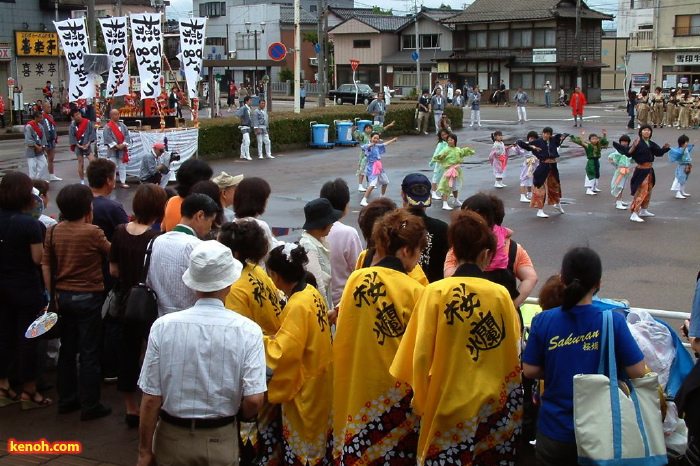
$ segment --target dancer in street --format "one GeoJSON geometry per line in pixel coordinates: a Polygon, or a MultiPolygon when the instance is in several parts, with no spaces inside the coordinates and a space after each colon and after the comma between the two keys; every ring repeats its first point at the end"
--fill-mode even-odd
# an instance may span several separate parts
{"type": "Polygon", "coordinates": [[[357,174],[358,178],[358,191],[361,192],[367,191],[363,184],[367,163],[367,155],[362,147],[370,142],[371,135],[374,131],[380,134],[385,130],[391,127],[396,123],[393,121],[387,126],[367,124],[363,127],[363,131],[355,130],[353,133],[354,140],[357,141],[361,149],[359,157],[357,174]]]}
{"type": "Polygon", "coordinates": [[[370,142],[362,147],[367,156],[367,165],[365,174],[368,180],[369,184],[360,205],[364,206],[368,205],[368,200],[373,190],[378,184],[381,185],[381,195],[384,196],[389,180],[383,167],[381,157],[386,151],[386,146],[398,140],[397,137],[382,143],[378,131],[371,134],[370,142]]]}
{"type": "Polygon", "coordinates": [[[530,202],[530,206],[537,209],[537,217],[542,218],[550,217],[543,210],[545,200],[562,214],[564,214],[564,210],[560,203],[562,193],[559,174],[557,164],[557,160],[559,156],[558,149],[569,134],[565,133],[553,135],[553,129],[550,127],[545,127],[542,132],[542,137],[529,143],[524,143],[521,141],[518,145],[522,148],[531,151],[539,160],[539,164],[533,174],[533,191],[532,198],[530,202]]]}
{"type": "Polygon", "coordinates": [[[692,169],[692,161],[690,153],[693,149],[695,144],[690,144],[688,136],[684,134],[678,138],[678,147],[672,148],[669,153],[670,162],[679,163],[675,173],[675,177],[672,185],[671,190],[676,192],[675,199],[685,199],[691,196],[685,192],[685,186],[692,169]]]}
{"type": "Polygon", "coordinates": [[[595,133],[590,133],[588,143],[583,140],[585,134],[585,130],[581,130],[581,137],[570,135],[571,141],[584,148],[587,158],[587,163],[585,168],[586,176],[584,185],[587,189],[585,194],[590,195],[595,195],[601,191],[598,186],[600,177],[600,159],[602,149],[608,147],[609,142],[606,137],[607,133],[604,128],[602,131],[602,139],[595,133]]]}
{"type": "MultiPolygon", "coordinates": [[[[611,194],[616,197],[616,202],[615,207],[619,210],[626,210],[629,204],[622,201],[622,196],[624,188],[631,173],[630,170],[631,159],[617,150],[608,155],[608,159],[615,168],[615,171],[611,183],[611,194]]],[[[629,146],[632,140],[626,135],[622,135],[619,139],[619,144],[625,147],[629,146]]]]}
{"type": "Polygon", "coordinates": [[[525,203],[529,203],[532,196],[533,182],[533,175],[534,171],[538,165],[539,161],[536,156],[532,154],[527,150],[520,147],[520,144],[530,144],[530,143],[538,138],[537,132],[531,130],[527,135],[527,142],[525,143],[521,140],[518,140],[511,148],[512,153],[516,155],[522,155],[526,158],[523,162],[520,177],[520,202],[525,203]]]}
{"type": "Polygon", "coordinates": [[[499,189],[506,187],[503,180],[508,159],[508,151],[512,146],[506,147],[503,141],[503,136],[501,131],[496,131],[491,134],[491,138],[494,143],[489,155],[489,162],[492,166],[495,179],[494,187],[499,189]]]}
{"type": "Polygon", "coordinates": [[[440,200],[441,196],[437,192],[437,186],[441,179],[444,173],[444,170],[442,164],[435,162],[434,157],[442,153],[443,150],[448,147],[447,139],[449,135],[449,131],[443,129],[438,132],[438,142],[430,161],[429,165],[433,168],[433,172],[431,188],[432,188],[431,195],[433,200],[440,200]]]}
{"type": "Polygon", "coordinates": [[[654,157],[661,157],[670,150],[670,144],[666,143],[663,147],[659,147],[651,138],[653,131],[651,125],[645,125],[640,128],[638,133],[639,137],[628,147],[622,145],[617,143],[613,143],[614,147],[621,153],[630,157],[638,164],[631,178],[631,192],[633,196],[633,200],[630,206],[631,213],[630,220],[636,222],[644,222],[643,217],[651,217],[656,216],[647,210],[650,202],[653,187],[655,183],[655,176],[653,166],[654,157]]]}
{"type": "Polygon", "coordinates": [[[447,139],[448,145],[441,153],[433,157],[433,161],[440,164],[443,170],[443,174],[438,185],[437,191],[441,196],[443,202],[442,206],[443,210],[453,210],[448,201],[450,194],[452,194],[451,200],[455,206],[461,206],[461,202],[459,199],[459,193],[463,180],[461,165],[464,158],[475,154],[475,151],[469,147],[461,148],[457,147],[457,136],[454,134],[450,134],[447,139]]]}
{"type": "Polygon", "coordinates": [[[92,147],[96,139],[96,131],[94,126],[90,120],[84,118],[80,110],[76,108],[70,113],[73,120],[69,128],[69,138],[70,150],[74,152],[78,161],[78,173],[81,184],[85,184],[85,172],[84,159],[87,157],[90,162],[95,160],[92,147]]]}

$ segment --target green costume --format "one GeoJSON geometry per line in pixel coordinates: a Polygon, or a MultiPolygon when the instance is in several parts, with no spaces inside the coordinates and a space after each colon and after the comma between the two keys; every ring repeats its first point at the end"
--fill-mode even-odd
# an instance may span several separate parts
{"type": "Polygon", "coordinates": [[[595,144],[589,142],[585,142],[579,137],[573,135],[569,136],[574,143],[584,147],[588,161],[585,169],[588,180],[600,179],[600,161],[602,148],[608,148],[609,141],[603,137],[599,139],[599,142],[595,144]]]}
{"type": "Polygon", "coordinates": [[[448,147],[440,153],[434,156],[431,161],[440,165],[444,172],[439,182],[437,189],[438,193],[449,196],[452,192],[460,190],[463,180],[461,165],[465,157],[474,155],[475,151],[470,148],[448,147]]]}

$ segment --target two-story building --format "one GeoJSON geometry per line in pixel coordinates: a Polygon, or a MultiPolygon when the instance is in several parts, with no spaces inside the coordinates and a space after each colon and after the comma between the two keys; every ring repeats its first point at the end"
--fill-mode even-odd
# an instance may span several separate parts
{"type": "Polygon", "coordinates": [[[422,87],[431,88],[432,77],[437,73],[437,61],[452,55],[452,27],[440,21],[457,14],[462,10],[423,8],[416,15],[396,16],[377,14],[367,9],[346,10],[331,8],[329,18],[329,38],[334,42],[336,85],[352,82],[351,59],[360,61],[354,78],[377,89],[386,85],[392,88],[413,89],[418,83],[418,66],[420,66],[420,82],[422,87]],[[414,53],[418,54],[418,62],[414,53]]]}
{"type": "Polygon", "coordinates": [[[578,67],[582,70],[582,87],[590,102],[600,100],[601,69],[606,66],[601,60],[602,20],[611,20],[613,16],[593,10],[582,4],[579,37],[576,26],[576,0],[521,0],[517,2],[510,0],[476,0],[461,13],[442,22],[455,28],[453,40],[454,55],[438,64],[438,68],[461,86],[466,82],[484,89],[495,90],[502,79],[509,90],[521,87],[528,92],[533,102],[544,102],[543,89],[545,82],[549,81],[556,91],[562,85],[569,95],[577,81],[578,67]]]}
{"type": "Polygon", "coordinates": [[[700,85],[700,9],[689,8],[688,2],[681,0],[665,0],[662,8],[654,8],[652,19],[653,25],[651,29],[640,26],[629,38],[629,74],[636,75],[650,74],[650,84],[652,88],[659,86],[665,89],[678,88],[691,90],[696,79],[700,85]]]}

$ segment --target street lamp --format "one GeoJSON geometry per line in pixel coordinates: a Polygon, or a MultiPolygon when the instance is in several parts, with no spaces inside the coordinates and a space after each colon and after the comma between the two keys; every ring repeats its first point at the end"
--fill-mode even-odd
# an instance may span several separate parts
{"type": "Polygon", "coordinates": [[[243,24],[245,24],[247,33],[249,34],[252,32],[254,35],[255,62],[255,73],[253,82],[254,88],[255,93],[257,94],[257,76],[258,68],[257,64],[258,56],[258,34],[264,33],[264,29],[266,24],[264,21],[260,23],[260,30],[255,29],[251,31],[251,22],[247,21],[243,24]]]}

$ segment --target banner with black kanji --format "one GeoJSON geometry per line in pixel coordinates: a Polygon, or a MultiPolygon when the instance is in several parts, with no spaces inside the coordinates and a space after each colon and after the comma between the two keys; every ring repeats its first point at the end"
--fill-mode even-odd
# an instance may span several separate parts
{"type": "Polygon", "coordinates": [[[130,14],[133,47],[141,82],[141,98],[154,98],[159,96],[161,92],[161,85],[162,67],[161,62],[163,47],[163,40],[160,14],[146,13],[142,14],[130,14]]]}
{"type": "Polygon", "coordinates": [[[107,96],[120,96],[129,94],[129,76],[128,61],[129,57],[128,40],[127,17],[112,17],[112,18],[99,19],[107,51],[110,58],[110,68],[107,86],[107,96]]]}
{"type": "Polygon", "coordinates": [[[88,36],[84,19],[82,18],[75,18],[58,22],[54,22],[67,62],[68,68],[68,98],[69,102],[75,102],[80,99],[95,98],[94,75],[86,71],[84,64],[85,55],[88,53],[88,36]]]}
{"type": "Polygon", "coordinates": [[[181,67],[184,71],[187,84],[188,96],[192,99],[198,98],[197,85],[201,75],[205,31],[207,18],[191,18],[179,21],[181,54],[181,67]]]}

